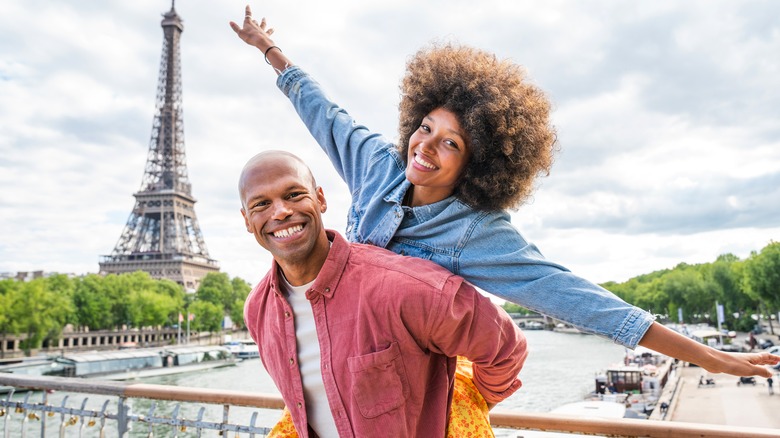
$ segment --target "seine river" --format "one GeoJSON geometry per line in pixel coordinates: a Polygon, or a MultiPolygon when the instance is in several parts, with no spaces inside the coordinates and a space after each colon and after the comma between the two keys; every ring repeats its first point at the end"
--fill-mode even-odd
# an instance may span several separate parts
{"type": "MultiPolygon", "coordinates": [[[[558,333],[549,331],[525,331],[530,350],[528,358],[520,375],[523,386],[512,396],[500,404],[496,409],[526,412],[545,412],[567,403],[581,401],[585,395],[593,390],[595,374],[611,364],[622,361],[625,352],[624,348],[596,336],[579,334],[558,333]]],[[[263,368],[259,358],[241,362],[235,366],[220,368],[198,373],[189,373],[145,379],[144,383],[210,388],[268,393],[277,393],[274,385],[263,368]]],[[[230,412],[230,418],[242,422],[247,421],[252,412],[258,412],[258,424],[269,426],[275,423],[280,415],[280,411],[239,408],[233,407],[230,412]]],[[[151,402],[144,400],[135,400],[133,406],[134,414],[145,414],[149,411],[151,402]]],[[[207,410],[205,421],[221,421],[222,407],[215,406],[207,410]]],[[[169,415],[175,403],[159,402],[154,409],[156,413],[169,415]]],[[[183,405],[180,417],[192,419],[197,416],[197,407],[183,405]]],[[[130,435],[134,437],[148,436],[149,429],[137,424],[130,435]]],[[[88,399],[88,407],[102,404],[101,396],[92,396],[88,399]]],[[[79,394],[70,394],[70,404],[80,404],[84,396],[79,394]]],[[[517,432],[496,430],[497,437],[517,436],[517,432]]],[[[155,428],[153,436],[169,436],[165,428],[155,428]]],[[[49,400],[55,403],[65,395],[55,392],[49,400]]],[[[58,429],[49,420],[47,428],[53,432],[58,429]]],[[[76,427],[68,431],[67,436],[76,436],[76,427]]],[[[38,436],[30,428],[27,436],[38,436]]],[[[178,436],[192,436],[181,431],[178,436]]],[[[204,436],[217,436],[213,433],[204,433],[204,436]]],[[[111,399],[111,404],[115,406],[116,401],[111,399]]],[[[84,436],[97,436],[92,433],[84,436]]]]}
{"type": "MultiPolygon", "coordinates": [[[[563,404],[580,401],[595,388],[595,374],[613,363],[622,362],[625,352],[625,348],[593,335],[561,333],[549,331],[525,331],[529,346],[529,356],[520,375],[523,386],[513,395],[498,405],[496,409],[529,412],[547,412],[563,404]]],[[[171,384],[175,385],[277,393],[273,383],[258,358],[241,362],[237,366],[217,369],[203,373],[175,375],[146,380],[150,383],[171,384]]],[[[273,424],[279,415],[278,410],[259,414],[260,419],[264,420],[261,424],[273,424]]],[[[509,436],[497,431],[497,436],[509,436]]]]}

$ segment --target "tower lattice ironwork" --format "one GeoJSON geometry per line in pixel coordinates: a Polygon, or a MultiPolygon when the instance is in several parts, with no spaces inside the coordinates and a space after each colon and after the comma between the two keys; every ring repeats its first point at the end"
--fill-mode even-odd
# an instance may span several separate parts
{"type": "Polygon", "coordinates": [[[210,272],[220,271],[217,262],[210,257],[198,223],[194,208],[196,200],[192,195],[186,164],[182,110],[182,89],[179,42],[183,27],[182,21],[176,12],[172,1],[171,10],[163,15],[162,25],[164,36],[156,101],[156,108],[146,166],[140,190],[134,194],[136,201],[122,234],[111,255],[102,256],[100,262],[100,272],[104,274],[145,271],[155,278],[167,278],[183,285],[190,290],[197,288],[201,278],[210,272]]]}

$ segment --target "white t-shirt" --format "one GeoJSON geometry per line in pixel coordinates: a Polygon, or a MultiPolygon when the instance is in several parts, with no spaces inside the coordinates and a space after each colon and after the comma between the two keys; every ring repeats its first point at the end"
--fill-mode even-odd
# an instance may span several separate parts
{"type": "Polygon", "coordinates": [[[305,403],[309,426],[321,437],[337,437],[338,433],[329,404],[323,382],[321,368],[321,355],[316,330],[315,322],[311,305],[305,294],[314,281],[302,286],[291,286],[283,275],[279,275],[283,279],[282,286],[288,294],[288,301],[293,310],[298,351],[298,361],[301,374],[305,403]]]}

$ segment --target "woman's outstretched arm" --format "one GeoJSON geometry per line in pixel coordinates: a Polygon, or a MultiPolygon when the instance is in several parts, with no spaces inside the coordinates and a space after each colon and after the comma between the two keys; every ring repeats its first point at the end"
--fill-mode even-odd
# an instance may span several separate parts
{"type": "Polygon", "coordinates": [[[656,322],[650,327],[640,341],[639,345],[674,358],[693,363],[712,373],[725,373],[737,376],[747,376],[758,375],[764,377],[771,377],[772,371],[765,366],[780,363],[780,357],[772,355],[766,352],[756,353],[734,353],[726,352],[701,344],[656,322]]]}

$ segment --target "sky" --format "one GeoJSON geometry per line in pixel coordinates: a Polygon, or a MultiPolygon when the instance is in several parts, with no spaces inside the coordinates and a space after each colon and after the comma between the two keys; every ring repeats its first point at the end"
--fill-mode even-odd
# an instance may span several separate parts
{"type": "MultiPolygon", "coordinates": [[[[553,118],[560,148],[549,176],[539,179],[532,199],[512,214],[513,224],[550,259],[595,282],[618,281],[683,263],[707,263],[728,252],[744,259],[780,237],[780,21],[780,3],[771,1],[497,1],[302,1],[250,2],[256,17],[267,16],[277,44],[292,61],[314,76],[330,96],[362,124],[395,140],[400,81],[408,57],[432,42],[450,41],[478,47],[522,65],[553,103],[553,118]]],[[[160,21],[172,5],[168,0],[88,1],[4,0],[0,23],[0,273],[37,270],[81,274],[97,272],[99,256],[112,253],[134,204],[133,194],[140,189],[150,139],[163,36],[160,21]]],[[[261,150],[287,149],[308,161],[329,202],[325,225],[343,232],[349,200],[348,191],[275,84],[276,76],[258,51],[239,40],[227,23],[243,20],[245,2],[214,0],[179,0],[174,7],[184,22],[181,46],[185,143],[197,217],[210,254],[227,274],[255,283],[266,273],[271,259],[244,228],[237,191],[237,176],[246,161],[261,150]]]]}

